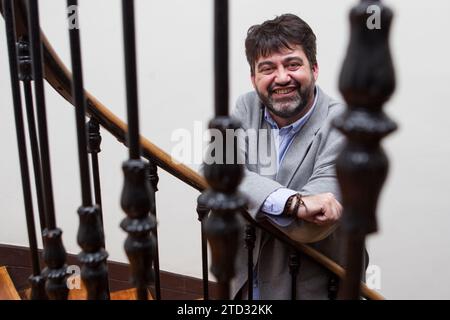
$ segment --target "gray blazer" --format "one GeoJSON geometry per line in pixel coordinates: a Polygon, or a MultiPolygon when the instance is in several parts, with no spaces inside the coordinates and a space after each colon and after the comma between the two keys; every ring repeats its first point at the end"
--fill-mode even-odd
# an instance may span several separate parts
{"type": "MultiPolygon", "coordinates": [[[[331,126],[331,120],[344,110],[344,106],[329,97],[317,86],[318,99],[314,110],[308,121],[295,137],[285,155],[277,172],[265,169],[263,164],[248,162],[250,150],[255,150],[255,146],[246,146],[246,165],[245,176],[240,186],[240,191],[248,198],[248,211],[256,219],[268,219],[259,210],[267,197],[278,188],[285,187],[299,191],[303,196],[331,192],[340,200],[340,193],[335,174],[334,162],[344,143],[343,136],[331,126]]],[[[260,299],[290,299],[291,287],[291,279],[288,265],[290,249],[268,234],[257,230],[257,235],[254,252],[254,259],[259,281],[260,299]]],[[[274,223],[269,219],[275,226],[299,242],[309,244],[337,262],[342,263],[339,251],[340,233],[336,225],[323,227],[304,221],[296,220],[286,227],[282,227],[274,223]]],[[[243,130],[267,129],[266,143],[258,139],[256,147],[259,156],[260,150],[273,148],[274,143],[270,129],[263,117],[264,109],[256,92],[250,92],[239,97],[232,115],[241,122],[243,130]],[[269,148],[262,148],[267,143],[269,148]]],[[[297,286],[297,299],[327,299],[329,272],[308,257],[301,255],[297,286]]],[[[236,294],[247,282],[247,253],[242,243],[239,250],[236,265],[237,274],[232,283],[232,295],[236,294]]],[[[255,140],[246,139],[247,144],[250,140],[253,145],[255,140]]]]}

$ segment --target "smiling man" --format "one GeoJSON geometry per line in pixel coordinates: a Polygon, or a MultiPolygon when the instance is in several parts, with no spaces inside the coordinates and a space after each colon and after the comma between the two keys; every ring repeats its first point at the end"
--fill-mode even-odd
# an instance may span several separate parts
{"type": "Polygon", "coordinates": [[[318,67],[317,63],[311,66],[301,46],[293,43],[290,47],[280,48],[279,51],[269,56],[261,57],[255,62],[256,66],[251,78],[256,91],[261,101],[275,121],[280,127],[284,127],[296,121],[306,114],[312,106],[314,101],[314,89],[318,74],[318,67]]]}
{"type": "MultiPolygon", "coordinates": [[[[239,188],[249,199],[248,210],[255,219],[267,219],[277,227],[299,242],[308,243],[334,260],[341,262],[339,251],[340,237],[337,226],[342,212],[339,189],[335,173],[334,163],[343,143],[343,137],[331,125],[332,120],[344,109],[343,105],[331,99],[316,85],[319,69],[316,57],[316,37],[308,24],[295,15],[285,14],[249,28],[245,43],[247,59],[249,63],[251,80],[255,90],[239,97],[233,114],[241,123],[243,131],[256,130],[266,133],[268,139],[253,141],[246,139],[246,146],[241,150],[257,149],[258,154],[269,154],[271,163],[276,170],[268,174],[262,169],[267,163],[246,161],[245,177],[239,188]]],[[[258,229],[254,253],[255,277],[251,284],[247,279],[247,259],[245,250],[240,251],[237,261],[237,276],[233,282],[233,292],[245,299],[249,285],[254,287],[254,299],[291,299],[291,277],[289,271],[289,258],[291,249],[263,231],[258,229]]],[[[311,259],[303,255],[300,258],[300,269],[297,281],[297,299],[327,299],[331,274],[311,259]]],[[[248,160],[248,153],[243,156],[248,160]]]]}

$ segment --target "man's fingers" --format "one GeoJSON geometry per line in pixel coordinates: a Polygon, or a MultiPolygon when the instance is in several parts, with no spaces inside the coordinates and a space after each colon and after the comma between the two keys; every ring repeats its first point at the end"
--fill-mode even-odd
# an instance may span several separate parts
{"type": "Polygon", "coordinates": [[[312,222],[316,224],[322,226],[320,225],[324,225],[328,223],[328,219],[322,215],[323,216],[316,216],[312,222]]]}
{"type": "Polygon", "coordinates": [[[340,217],[339,209],[337,201],[331,201],[324,206],[324,208],[321,213],[314,216],[314,222],[319,225],[323,225],[335,223],[340,217]]]}
{"type": "Polygon", "coordinates": [[[329,224],[337,222],[340,218],[342,214],[343,208],[342,206],[331,193],[326,193],[313,196],[308,196],[304,198],[305,206],[304,208],[299,208],[299,212],[298,216],[307,221],[315,223],[319,225],[329,224]],[[300,211],[302,213],[300,216],[300,211]]]}
{"type": "Polygon", "coordinates": [[[336,204],[333,208],[333,222],[336,222],[339,218],[339,209],[337,205],[337,201],[336,204]]]}
{"type": "Polygon", "coordinates": [[[343,207],[338,201],[339,209],[339,218],[342,216],[343,212],[343,207]]]}
{"type": "Polygon", "coordinates": [[[316,217],[315,215],[315,220],[324,222],[330,219],[326,216],[324,215],[317,215],[316,217]]]}

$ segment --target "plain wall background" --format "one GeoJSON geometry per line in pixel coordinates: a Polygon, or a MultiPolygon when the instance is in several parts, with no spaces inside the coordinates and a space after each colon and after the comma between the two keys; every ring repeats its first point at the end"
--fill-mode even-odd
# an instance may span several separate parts
{"type": "MultiPolygon", "coordinates": [[[[380,199],[378,214],[380,231],[367,239],[371,262],[381,269],[381,292],[389,299],[450,299],[450,214],[449,188],[450,182],[450,133],[449,118],[450,46],[442,36],[450,27],[450,2],[446,0],[416,1],[392,1],[384,1],[396,12],[391,34],[391,47],[397,74],[397,90],[385,107],[386,112],[399,123],[399,130],[384,140],[383,144],[390,159],[391,169],[380,199]]],[[[169,138],[175,129],[194,130],[194,121],[200,121],[205,128],[213,113],[212,0],[186,0],[154,1],[140,0],[136,2],[141,133],[169,153],[176,143],[169,138]]],[[[311,25],[318,39],[319,85],[329,94],[340,99],[337,80],[348,41],[349,31],[347,18],[349,10],[357,1],[351,0],[283,0],[275,1],[230,1],[230,50],[231,100],[233,104],[239,95],[251,89],[249,70],[244,53],[244,39],[249,26],[288,12],[298,14],[311,25]]],[[[117,115],[125,120],[125,97],[120,0],[83,0],[79,3],[85,87],[117,115]]],[[[197,192],[159,169],[160,179],[157,206],[159,223],[161,269],[197,277],[201,277],[200,230],[195,209],[197,192]]],[[[73,108],[47,85],[46,95],[57,222],[64,232],[64,244],[69,253],[78,253],[80,249],[76,243],[78,223],[77,209],[81,201],[73,108]]],[[[0,18],[0,143],[2,150],[0,173],[0,243],[28,246],[10,87],[4,23],[0,18]]],[[[112,260],[127,261],[122,247],[126,235],[118,226],[124,215],[119,205],[123,179],[121,164],[127,157],[127,150],[106,131],[102,131],[103,140],[100,161],[107,247],[112,260]]],[[[40,0],[42,28],[64,62],[70,67],[65,1],[40,0]]],[[[187,164],[196,169],[197,164],[187,164]]]]}

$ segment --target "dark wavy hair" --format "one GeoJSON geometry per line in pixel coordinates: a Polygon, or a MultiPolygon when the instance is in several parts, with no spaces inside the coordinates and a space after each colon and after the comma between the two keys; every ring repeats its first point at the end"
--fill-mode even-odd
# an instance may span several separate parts
{"type": "Polygon", "coordinates": [[[280,51],[285,48],[288,49],[293,49],[292,46],[301,45],[310,63],[311,67],[317,64],[316,55],[316,36],[308,24],[304,20],[293,14],[283,14],[271,20],[267,20],[261,24],[251,26],[248,30],[245,42],[246,56],[250,66],[251,74],[254,75],[255,71],[255,64],[258,59],[280,51]]]}

